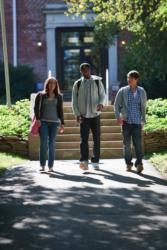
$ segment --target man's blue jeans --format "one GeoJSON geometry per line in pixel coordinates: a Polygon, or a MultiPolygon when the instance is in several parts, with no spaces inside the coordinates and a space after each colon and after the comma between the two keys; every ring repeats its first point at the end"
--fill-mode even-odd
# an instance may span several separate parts
{"type": "Polygon", "coordinates": [[[40,134],[40,150],[39,154],[40,164],[41,166],[45,166],[46,164],[47,152],[48,150],[48,167],[51,168],[53,167],[55,156],[55,148],[56,136],[59,124],[60,123],[55,122],[51,122],[41,121],[40,134]]]}
{"type": "Polygon", "coordinates": [[[131,139],[132,139],[133,144],[135,151],[136,157],[135,166],[139,165],[137,164],[142,164],[143,153],[142,152],[142,131],[141,124],[129,124],[125,122],[122,127],[123,138],[124,152],[124,156],[126,164],[128,165],[132,163],[132,156],[131,139]]]}
{"type": "Polygon", "coordinates": [[[98,117],[90,118],[84,118],[82,123],[80,125],[80,134],[81,138],[80,147],[80,161],[88,161],[89,153],[89,148],[88,144],[89,134],[90,130],[91,130],[93,138],[93,154],[91,160],[92,162],[97,163],[99,162],[100,154],[100,116],[96,116],[98,117]]]}

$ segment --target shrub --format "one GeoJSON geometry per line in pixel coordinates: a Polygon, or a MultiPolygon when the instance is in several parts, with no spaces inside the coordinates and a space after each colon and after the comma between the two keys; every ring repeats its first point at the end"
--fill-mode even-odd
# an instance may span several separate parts
{"type": "Polygon", "coordinates": [[[4,105],[0,105],[0,135],[12,135],[22,137],[26,137],[28,134],[30,123],[30,101],[26,99],[24,100],[19,101],[14,105],[13,105],[11,109],[4,105]]]}
{"type": "MultiPolygon", "coordinates": [[[[16,102],[15,101],[27,98],[29,98],[31,93],[35,91],[35,84],[37,79],[34,73],[33,74],[33,70],[31,67],[24,65],[20,65],[16,67],[14,67],[11,65],[10,64],[9,69],[10,85],[12,102],[16,102]]],[[[5,83],[4,72],[4,68],[3,64],[0,64],[0,77],[1,81],[0,86],[0,95],[1,97],[5,95],[6,91],[5,90],[5,83]]]]}
{"type": "Polygon", "coordinates": [[[162,130],[166,130],[167,132],[167,99],[158,98],[158,99],[153,100],[149,99],[147,105],[147,109],[146,118],[147,122],[144,128],[145,131],[151,131],[162,130]]]}
{"type": "MultiPolygon", "coordinates": [[[[28,135],[30,124],[30,101],[26,99],[23,100],[19,101],[17,101],[15,105],[12,106],[12,109],[7,109],[9,108],[5,105],[0,105],[0,135],[9,135],[7,136],[13,135],[21,137],[27,137],[28,135]]],[[[143,129],[146,131],[150,131],[162,130],[167,131],[167,99],[163,99],[159,98],[159,99],[152,100],[148,100],[147,111],[146,116],[147,122],[143,129]]]]}
{"type": "Polygon", "coordinates": [[[159,99],[152,100],[148,100],[147,107],[147,115],[150,116],[154,116],[158,118],[166,118],[167,116],[167,99],[157,98],[159,99]]]}

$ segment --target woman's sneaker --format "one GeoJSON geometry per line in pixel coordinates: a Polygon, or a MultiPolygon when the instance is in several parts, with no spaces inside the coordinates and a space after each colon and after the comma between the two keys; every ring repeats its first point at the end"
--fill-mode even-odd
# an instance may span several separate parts
{"type": "Polygon", "coordinates": [[[83,170],[88,170],[88,162],[83,161],[82,163],[81,161],[79,167],[83,170]]]}

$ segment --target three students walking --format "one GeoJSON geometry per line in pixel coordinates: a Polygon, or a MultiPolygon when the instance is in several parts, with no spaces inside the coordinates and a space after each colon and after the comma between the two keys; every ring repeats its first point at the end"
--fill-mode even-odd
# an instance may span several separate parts
{"type": "MultiPolygon", "coordinates": [[[[105,90],[102,82],[102,78],[91,74],[91,66],[87,63],[81,63],[80,68],[81,78],[74,83],[72,91],[72,109],[80,128],[80,168],[83,170],[88,170],[89,158],[89,142],[88,144],[90,130],[92,134],[93,144],[93,151],[90,160],[92,165],[95,170],[99,170],[100,150],[100,136],[101,132],[100,115],[105,103],[105,90]]],[[[124,150],[124,157],[127,171],[131,171],[133,164],[132,160],[131,139],[132,139],[136,157],[134,164],[138,173],[140,173],[144,170],[142,160],[143,156],[142,149],[142,128],[145,122],[146,104],[146,93],[144,89],[138,86],[139,74],[137,71],[130,71],[127,75],[128,86],[120,88],[116,96],[114,105],[115,115],[120,126],[122,126],[122,130],[124,150]]],[[[64,131],[63,99],[60,91],[58,81],[52,77],[45,80],[44,91],[38,93],[35,100],[34,112],[37,120],[41,123],[40,132],[40,144],[39,157],[41,170],[45,170],[46,162],[46,156],[48,150],[48,165],[49,171],[53,171],[53,167],[55,156],[55,148],[56,136],[60,125],[61,127],[61,131],[64,131]]]]}

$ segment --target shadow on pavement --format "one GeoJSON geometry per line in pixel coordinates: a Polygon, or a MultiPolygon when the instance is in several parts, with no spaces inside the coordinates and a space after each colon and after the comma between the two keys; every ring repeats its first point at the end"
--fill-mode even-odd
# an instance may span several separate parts
{"type": "Polygon", "coordinates": [[[103,184],[100,180],[90,177],[83,175],[78,176],[76,175],[70,175],[66,174],[56,171],[54,171],[54,172],[50,174],[50,178],[54,178],[59,179],[66,180],[74,182],[85,182],[98,185],[102,185],[103,184]]]}
{"type": "Polygon", "coordinates": [[[29,250],[33,249],[52,250],[124,250],[163,250],[167,249],[166,233],[167,227],[167,219],[166,215],[167,207],[167,193],[159,193],[147,187],[154,182],[163,185],[167,185],[167,182],[159,180],[155,177],[143,175],[148,180],[144,181],[134,178],[122,176],[105,170],[98,171],[95,175],[102,175],[109,180],[120,182],[120,187],[101,188],[101,183],[91,177],[69,175],[56,171],[51,178],[67,180],[76,182],[76,186],[66,189],[47,188],[36,184],[32,175],[28,170],[23,171],[21,167],[17,172],[6,177],[6,179],[0,179],[0,249],[5,250],[29,250]],[[77,186],[78,182],[95,183],[100,187],[77,186]],[[125,188],[123,183],[136,184],[131,186],[125,188]]]}

